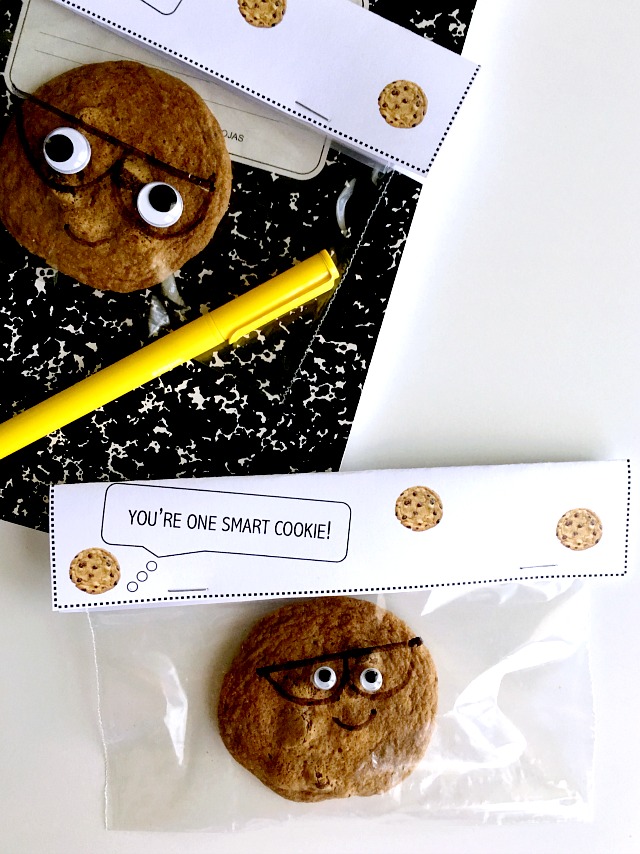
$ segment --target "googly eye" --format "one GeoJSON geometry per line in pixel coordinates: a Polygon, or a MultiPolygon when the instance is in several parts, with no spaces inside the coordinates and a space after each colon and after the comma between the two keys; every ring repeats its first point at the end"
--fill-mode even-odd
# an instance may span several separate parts
{"type": "Polygon", "coordinates": [[[328,690],[334,687],[337,681],[337,677],[335,671],[330,667],[326,666],[322,666],[315,670],[312,676],[312,682],[315,687],[322,690],[328,690]]]}
{"type": "Polygon", "coordinates": [[[153,226],[162,228],[171,226],[179,220],[183,210],[183,202],[180,193],[169,185],[163,182],[153,182],[145,185],[140,191],[136,201],[138,211],[143,220],[153,226]]]}
{"type": "Polygon", "coordinates": [[[59,173],[69,175],[78,173],[88,165],[91,157],[91,148],[88,140],[77,129],[66,127],[60,127],[49,133],[43,142],[43,152],[45,159],[49,166],[59,173]]]}
{"type": "Polygon", "coordinates": [[[383,681],[382,673],[376,668],[367,668],[360,674],[360,683],[362,688],[366,691],[372,693],[378,691],[382,687],[383,681]]]}

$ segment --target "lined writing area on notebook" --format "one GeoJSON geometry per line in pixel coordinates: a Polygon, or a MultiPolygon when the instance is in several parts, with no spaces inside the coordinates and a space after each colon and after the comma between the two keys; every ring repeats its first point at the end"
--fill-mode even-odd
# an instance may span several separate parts
{"type": "MultiPolygon", "coordinates": [[[[31,93],[46,81],[70,69],[87,63],[128,59],[150,64],[182,78],[202,96],[221,123],[231,157],[236,161],[298,179],[313,178],[325,164],[329,141],[325,134],[312,128],[306,128],[256,101],[216,82],[195,69],[188,68],[165,55],[154,53],[117,33],[111,33],[89,20],[48,0],[24,0],[20,20],[7,65],[6,79],[12,90],[19,95],[31,93]]],[[[176,7],[176,0],[154,0],[154,9],[167,14],[176,7]]]]}

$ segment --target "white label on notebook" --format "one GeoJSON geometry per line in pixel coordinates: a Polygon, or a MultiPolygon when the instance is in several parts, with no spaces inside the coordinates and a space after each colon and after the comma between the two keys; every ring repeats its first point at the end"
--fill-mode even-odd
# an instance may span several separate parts
{"type": "Polygon", "coordinates": [[[61,4],[153,50],[173,58],[262,103],[319,130],[364,157],[409,173],[426,174],[477,72],[478,66],[425,38],[392,23],[358,5],[340,0],[297,0],[290,2],[280,23],[270,27],[253,26],[245,20],[236,1],[222,3],[209,0],[182,0],[170,14],[164,14],[143,0],[115,3],[111,0],[55,0],[61,4]],[[412,127],[395,127],[384,119],[377,100],[388,84],[404,80],[421,88],[428,102],[425,117],[412,127]]]}
{"type": "MultiPolygon", "coordinates": [[[[131,483],[63,485],[52,487],[50,524],[53,609],[105,608],[195,602],[406,590],[557,577],[624,576],[627,570],[630,463],[617,461],[311,474],[255,477],[230,477],[131,483]],[[441,521],[423,530],[411,530],[400,517],[418,487],[427,487],[441,500],[441,521]],[[77,558],[81,553],[116,561],[120,571],[93,593],[90,560],[77,558]]],[[[413,504],[419,519],[429,509],[413,504]]]]}
{"type": "MultiPolygon", "coordinates": [[[[307,128],[250,98],[217,83],[209,76],[121,36],[114,32],[109,32],[95,23],[47,0],[25,0],[7,64],[5,77],[11,89],[18,95],[31,93],[45,82],[66,71],[84,64],[125,59],[133,60],[162,69],[184,80],[204,98],[223,129],[230,155],[235,161],[298,179],[307,179],[317,175],[324,165],[329,145],[326,135],[312,128],[307,128]]],[[[153,8],[168,15],[177,8],[177,0],[154,0],[153,8]]]]}

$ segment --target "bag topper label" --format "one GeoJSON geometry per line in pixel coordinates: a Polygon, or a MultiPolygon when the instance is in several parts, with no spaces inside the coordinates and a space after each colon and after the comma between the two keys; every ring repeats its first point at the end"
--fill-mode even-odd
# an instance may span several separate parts
{"type": "Polygon", "coordinates": [[[630,526],[631,463],[619,461],[483,466],[61,485],[51,489],[50,517],[53,608],[61,610],[268,598],[385,592],[556,578],[623,576],[627,573],[630,526]]]}

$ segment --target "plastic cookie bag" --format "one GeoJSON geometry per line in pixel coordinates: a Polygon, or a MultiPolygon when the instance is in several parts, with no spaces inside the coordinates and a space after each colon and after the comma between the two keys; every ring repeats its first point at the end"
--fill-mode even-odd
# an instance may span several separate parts
{"type": "Polygon", "coordinates": [[[589,817],[594,725],[588,654],[588,590],[582,583],[566,580],[471,587],[454,586],[426,591],[365,597],[405,622],[428,648],[438,673],[438,708],[428,750],[402,782],[379,794],[330,799],[304,804],[279,796],[233,759],[221,740],[216,711],[223,679],[252,625],[284,604],[280,601],[246,602],[89,613],[94,643],[99,694],[99,716],[106,756],[106,819],[108,828],[131,830],[223,830],[302,817],[358,816],[371,818],[401,814],[474,823],[560,819],[584,820],[589,817]]]}

